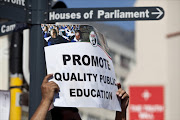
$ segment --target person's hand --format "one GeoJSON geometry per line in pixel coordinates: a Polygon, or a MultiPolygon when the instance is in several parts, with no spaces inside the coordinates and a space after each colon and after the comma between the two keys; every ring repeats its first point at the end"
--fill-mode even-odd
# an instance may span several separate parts
{"type": "Polygon", "coordinates": [[[53,75],[52,74],[48,74],[44,79],[41,86],[42,100],[45,101],[49,102],[50,104],[52,102],[55,92],[58,92],[59,90],[59,86],[54,82],[53,81],[49,82],[48,83],[48,79],[50,79],[53,75]]]}
{"type": "Polygon", "coordinates": [[[119,83],[116,84],[118,88],[118,90],[116,94],[121,100],[121,106],[122,112],[125,112],[128,106],[129,102],[129,96],[126,92],[126,91],[121,88],[121,84],[119,83]]]}
{"type": "Polygon", "coordinates": [[[41,88],[42,99],[40,104],[35,112],[32,117],[31,120],[45,120],[46,116],[47,113],[49,108],[54,96],[54,93],[59,91],[59,89],[58,85],[54,82],[50,81],[52,82],[48,82],[48,80],[54,75],[50,74],[48,75],[44,78],[44,79],[42,83],[41,88]]]}
{"type": "Polygon", "coordinates": [[[126,92],[126,91],[121,88],[121,84],[119,83],[116,84],[118,88],[118,92],[117,90],[116,94],[119,99],[121,99],[121,107],[122,111],[121,112],[117,111],[116,110],[116,115],[115,120],[126,120],[126,110],[128,106],[129,102],[129,96],[126,92]]]}

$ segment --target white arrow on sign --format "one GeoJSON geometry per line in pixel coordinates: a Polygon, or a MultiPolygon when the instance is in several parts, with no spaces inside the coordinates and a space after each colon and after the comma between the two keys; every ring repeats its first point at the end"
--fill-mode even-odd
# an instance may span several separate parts
{"type": "Polygon", "coordinates": [[[159,14],[156,18],[158,19],[163,13],[159,8],[155,8],[159,11],[157,12],[153,12],[150,14],[159,14]]]}

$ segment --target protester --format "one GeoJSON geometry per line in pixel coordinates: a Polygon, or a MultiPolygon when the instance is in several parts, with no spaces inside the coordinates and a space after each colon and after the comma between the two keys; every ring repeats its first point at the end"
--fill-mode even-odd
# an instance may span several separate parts
{"type": "Polygon", "coordinates": [[[43,29],[44,38],[46,38],[50,36],[50,34],[48,32],[48,27],[46,26],[44,26],[43,29]]]}
{"type": "Polygon", "coordinates": [[[78,42],[78,41],[80,42],[82,38],[81,31],[79,29],[79,25],[61,25],[47,24],[43,24],[41,25],[43,32],[44,39],[45,44],[43,45],[48,46],[61,43],[72,42],[78,42]]]}
{"type": "Polygon", "coordinates": [[[46,24],[41,24],[41,29],[43,30],[45,25],[46,24]]]}
{"type": "MultiPolygon", "coordinates": [[[[53,81],[49,82],[48,81],[49,79],[53,77],[53,76],[54,75],[50,74],[45,77],[41,86],[42,99],[40,104],[31,119],[32,120],[46,120],[44,119],[53,120],[81,120],[79,113],[77,108],[57,107],[54,108],[50,111],[51,113],[48,112],[48,108],[49,109],[51,104],[53,100],[54,95],[56,92],[57,94],[60,89],[58,85],[54,82],[53,81]],[[49,117],[47,116],[48,114],[49,116],[49,117]]],[[[120,84],[117,84],[118,88],[118,90],[116,94],[117,95],[120,100],[121,98],[121,104],[122,112],[118,112],[117,110],[115,120],[126,120],[126,110],[128,106],[129,102],[129,95],[122,89],[120,84]]]]}
{"type": "Polygon", "coordinates": [[[68,41],[61,36],[57,35],[57,31],[55,29],[51,29],[51,37],[48,42],[48,46],[62,43],[67,43],[68,41]]]}
{"type": "Polygon", "coordinates": [[[74,33],[70,26],[69,24],[65,30],[66,34],[66,36],[70,38],[70,37],[74,36],[74,33]]]}
{"type": "Polygon", "coordinates": [[[42,24],[41,26],[43,30],[44,42],[44,46],[48,46],[62,43],[73,42],[92,42],[93,44],[93,40],[90,41],[89,37],[89,33],[90,35],[91,31],[93,31],[95,32],[94,35],[97,35],[98,41],[94,40],[94,42],[98,42],[96,43],[101,46],[104,50],[108,51],[109,50],[105,41],[105,39],[102,34],[96,31],[96,33],[93,28],[93,27],[86,25],[62,25],[46,24],[42,24]]]}
{"type": "Polygon", "coordinates": [[[73,31],[77,30],[76,25],[73,25],[72,28],[73,31]]]}
{"type": "Polygon", "coordinates": [[[67,28],[66,25],[61,25],[61,29],[66,29],[67,28]]]}
{"type": "Polygon", "coordinates": [[[81,31],[80,30],[76,30],[75,32],[75,36],[73,40],[70,41],[72,42],[81,42],[81,36],[82,38],[81,31]]]}

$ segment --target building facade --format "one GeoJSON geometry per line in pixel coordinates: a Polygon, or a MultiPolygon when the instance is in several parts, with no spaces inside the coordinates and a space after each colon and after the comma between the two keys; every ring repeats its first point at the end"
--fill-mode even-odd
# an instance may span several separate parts
{"type": "MultiPolygon", "coordinates": [[[[137,108],[135,109],[131,106],[135,104],[132,100],[130,103],[128,117],[131,120],[133,120],[134,116],[132,113],[137,114],[136,118],[140,120],[145,118],[147,119],[151,118],[152,120],[157,118],[163,120],[180,120],[180,105],[179,100],[180,102],[180,97],[178,91],[180,91],[180,86],[179,88],[180,80],[179,82],[180,76],[179,72],[180,70],[180,53],[179,55],[180,47],[180,14],[177,13],[177,11],[180,11],[180,1],[176,0],[168,1],[170,0],[152,0],[148,1],[144,0],[137,0],[135,5],[136,7],[145,6],[159,6],[163,8],[165,12],[165,15],[163,19],[158,21],[139,21],[135,23],[135,38],[136,44],[135,42],[136,54],[136,64],[133,68],[128,77],[126,83],[125,81],[126,87],[128,92],[132,92],[131,88],[137,88],[134,90],[138,90],[138,88],[146,88],[145,90],[150,92],[146,92],[149,100],[155,95],[156,99],[154,102],[155,103],[161,99],[163,108],[159,116],[155,113],[159,112],[157,111],[150,112],[146,111],[146,114],[142,115],[139,113],[137,108]],[[164,88],[160,94],[156,94],[160,90],[153,92],[147,87],[151,87],[153,91],[158,87],[164,88]],[[158,97],[161,96],[161,98],[158,97]]],[[[139,99],[141,99],[143,93],[137,93],[141,95],[139,99]]],[[[148,101],[152,103],[151,106],[153,106],[152,101],[148,101]]],[[[143,105],[142,101],[139,105],[143,105]]],[[[152,108],[157,110],[154,106],[152,108]]],[[[140,109],[139,112],[143,112],[140,109]]],[[[136,99],[135,97],[131,100],[136,99]]]]}

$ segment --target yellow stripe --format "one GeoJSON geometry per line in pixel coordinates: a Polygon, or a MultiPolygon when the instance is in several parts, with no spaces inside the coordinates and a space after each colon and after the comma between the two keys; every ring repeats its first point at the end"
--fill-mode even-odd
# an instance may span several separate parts
{"type": "MultiPolygon", "coordinates": [[[[14,88],[10,89],[11,96],[11,100],[10,113],[10,120],[21,120],[21,111],[22,113],[21,109],[21,106],[19,106],[19,97],[18,99],[19,95],[23,92],[22,91],[20,88],[14,88]]],[[[11,78],[10,83],[10,87],[16,86],[20,86],[24,83],[23,82],[20,78],[16,77],[15,78],[11,78]]]]}
{"type": "Polygon", "coordinates": [[[10,82],[10,86],[20,86],[24,83],[23,82],[19,77],[13,77],[15,78],[11,78],[10,82]]]}

